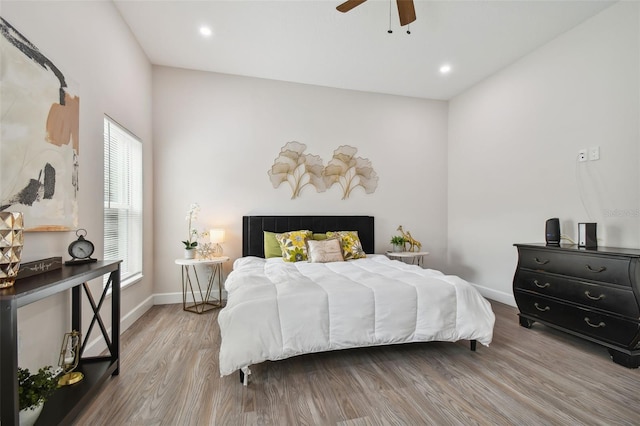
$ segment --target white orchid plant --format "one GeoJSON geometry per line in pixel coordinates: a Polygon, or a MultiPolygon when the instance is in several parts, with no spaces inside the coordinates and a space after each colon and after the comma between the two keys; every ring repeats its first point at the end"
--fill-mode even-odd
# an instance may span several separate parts
{"type": "Polygon", "coordinates": [[[187,250],[194,249],[198,246],[198,232],[192,225],[197,219],[198,214],[200,210],[200,206],[196,203],[190,204],[190,206],[185,219],[188,223],[188,239],[182,242],[187,250]]]}

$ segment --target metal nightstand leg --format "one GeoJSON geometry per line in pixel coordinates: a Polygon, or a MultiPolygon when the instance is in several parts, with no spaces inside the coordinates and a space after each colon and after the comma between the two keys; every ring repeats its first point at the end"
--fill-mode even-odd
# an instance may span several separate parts
{"type": "Polygon", "coordinates": [[[219,288],[220,286],[220,265],[212,265],[212,272],[208,281],[205,295],[202,297],[202,290],[195,265],[192,265],[194,275],[197,287],[197,293],[199,293],[201,297],[201,301],[198,301],[189,270],[189,265],[182,265],[182,272],[183,300],[183,310],[201,314],[208,311],[222,306],[221,298],[215,303],[209,300],[216,275],[218,278],[219,288]],[[187,306],[187,293],[190,292],[193,303],[187,306]]]}

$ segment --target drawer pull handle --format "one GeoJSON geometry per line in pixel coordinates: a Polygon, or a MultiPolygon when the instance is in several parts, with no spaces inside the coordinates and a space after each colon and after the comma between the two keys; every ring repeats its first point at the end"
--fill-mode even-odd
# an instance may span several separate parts
{"type": "Polygon", "coordinates": [[[549,261],[548,259],[544,260],[540,260],[538,257],[534,257],[534,261],[538,264],[540,265],[544,265],[548,263],[549,261]]]}
{"type": "Polygon", "coordinates": [[[605,298],[605,295],[603,294],[601,294],[597,297],[592,296],[589,291],[588,289],[586,292],[585,290],[585,295],[591,300],[597,301],[605,298]]]}
{"type": "Polygon", "coordinates": [[[591,272],[598,273],[603,272],[607,269],[606,268],[605,266],[601,266],[601,267],[597,269],[593,269],[590,265],[587,264],[585,268],[591,272]]]}
{"type": "Polygon", "coordinates": [[[584,320],[590,327],[597,328],[601,328],[606,326],[607,325],[603,322],[596,324],[591,323],[589,318],[585,316],[584,320]]]}
{"type": "Polygon", "coordinates": [[[545,284],[540,284],[538,280],[534,280],[534,283],[537,287],[542,288],[546,288],[550,286],[550,283],[546,282],[545,284]]]}
{"type": "Polygon", "coordinates": [[[536,309],[543,312],[551,310],[549,306],[545,306],[544,308],[541,308],[537,302],[533,304],[534,305],[536,309]]]}

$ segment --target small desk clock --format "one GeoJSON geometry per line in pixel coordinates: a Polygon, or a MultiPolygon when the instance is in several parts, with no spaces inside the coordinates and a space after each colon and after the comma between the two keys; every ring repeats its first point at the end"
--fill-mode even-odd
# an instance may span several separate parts
{"type": "Polygon", "coordinates": [[[81,228],[76,231],[77,240],[73,241],[68,248],[68,252],[72,259],[65,262],[65,265],[75,265],[95,262],[98,260],[90,257],[94,251],[94,246],[92,242],[84,238],[87,234],[86,230],[81,228]]]}

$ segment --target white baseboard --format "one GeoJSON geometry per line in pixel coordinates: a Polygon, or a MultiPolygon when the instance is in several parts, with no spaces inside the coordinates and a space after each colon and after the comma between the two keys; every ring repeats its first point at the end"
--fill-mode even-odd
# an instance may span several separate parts
{"type": "MultiPolygon", "coordinates": [[[[121,334],[140,318],[141,316],[153,306],[153,296],[150,296],[138,305],[123,317],[121,318],[120,325],[120,332],[121,334]]],[[[101,334],[97,337],[90,342],[85,346],[84,356],[98,356],[108,348],[101,334]]],[[[107,327],[107,331],[110,336],[111,333],[111,327],[107,327]]]]}
{"type": "Polygon", "coordinates": [[[121,332],[129,328],[136,321],[147,311],[153,306],[153,296],[150,296],[138,305],[121,319],[121,323],[120,328],[121,328],[121,332]]]}
{"type": "MultiPolygon", "coordinates": [[[[177,292],[173,293],[167,293],[155,294],[153,295],[154,305],[173,304],[179,304],[183,303],[183,296],[182,292],[177,292]]],[[[223,288],[222,295],[223,300],[226,300],[227,296],[226,292],[223,288]]],[[[187,304],[191,303],[190,302],[189,297],[187,300],[187,304]]],[[[217,293],[213,298],[217,299],[217,293]]]]}
{"type": "MultiPolygon", "coordinates": [[[[121,318],[120,329],[121,333],[126,330],[147,311],[154,305],[173,304],[181,304],[183,301],[183,297],[182,292],[177,292],[173,293],[169,293],[155,294],[151,295],[123,317],[121,318]]],[[[106,343],[101,335],[100,335],[87,344],[84,353],[85,356],[98,356],[107,349],[106,343]]],[[[223,299],[226,299],[226,291],[223,291],[223,299]]],[[[108,327],[106,332],[111,333],[111,327],[108,327]]]]}
{"type": "Polygon", "coordinates": [[[477,285],[474,285],[476,288],[485,298],[493,300],[515,307],[517,306],[513,294],[499,291],[489,288],[477,285]]]}
{"type": "Polygon", "coordinates": [[[183,296],[182,292],[175,292],[173,293],[167,293],[155,294],[152,296],[154,305],[174,304],[183,303],[183,296]]]}

